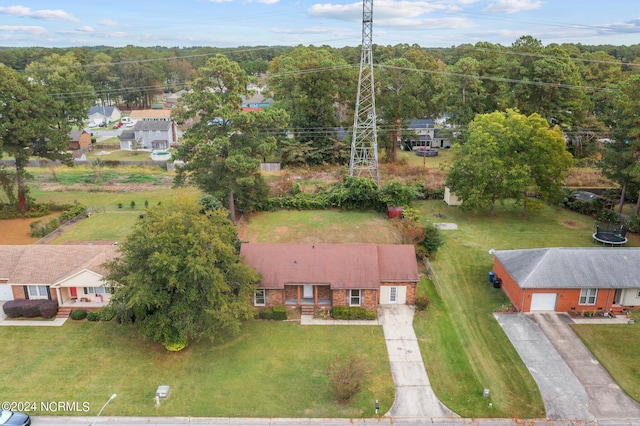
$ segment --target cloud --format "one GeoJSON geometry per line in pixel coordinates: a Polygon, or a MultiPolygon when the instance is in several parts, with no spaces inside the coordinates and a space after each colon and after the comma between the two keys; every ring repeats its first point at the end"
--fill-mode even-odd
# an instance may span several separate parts
{"type": "Polygon", "coordinates": [[[92,33],[96,31],[90,26],[84,26],[77,29],[77,32],[82,33],[92,33]]]}
{"type": "Polygon", "coordinates": [[[98,24],[104,26],[112,27],[120,25],[118,23],[118,22],[111,20],[107,19],[104,19],[97,21],[98,24]]]}
{"type": "MultiPolygon", "coordinates": [[[[438,2],[414,1],[402,0],[398,1],[394,0],[380,0],[374,6],[374,24],[384,22],[390,19],[405,17],[418,17],[430,13],[440,11],[459,11],[460,9],[455,2],[442,1],[438,2]]],[[[330,19],[351,22],[356,22],[362,19],[362,2],[356,2],[349,4],[315,4],[308,9],[308,13],[313,17],[330,19]]]]}
{"type": "Polygon", "coordinates": [[[40,10],[32,11],[30,8],[22,6],[9,6],[7,7],[0,7],[0,14],[2,14],[19,17],[25,17],[37,19],[52,20],[62,20],[74,22],[80,21],[72,15],[62,10],[40,10]]]}
{"type": "Polygon", "coordinates": [[[498,0],[498,1],[490,5],[483,10],[483,12],[494,13],[506,13],[510,14],[519,12],[538,9],[542,7],[542,2],[538,0],[498,0]]]}
{"type": "Polygon", "coordinates": [[[324,35],[329,34],[343,36],[349,36],[354,34],[354,31],[351,29],[340,28],[320,27],[305,27],[301,28],[273,28],[269,30],[273,33],[282,34],[294,34],[298,35],[303,34],[319,34],[324,35]]]}
{"type": "Polygon", "coordinates": [[[35,35],[39,35],[47,33],[47,31],[44,27],[38,26],[14,26],[0,25],[0,32],[4,31],[18,33],[23,33],[35,35]]]}
{"type": "Polygon", "coordinates": [[[640,18],[637,18],[626,21],[612,24],[601,25],[596,27],[599,34],[622,33],[627,34],[631,34],[640,33],[640,18]]]}
{"type": "Polygon", "coordinates": [[[248,3],[253,3],[253,2],[257,3],[270,4],[275,4],[279,2],[279,0],[247,0],[248,3]]]}

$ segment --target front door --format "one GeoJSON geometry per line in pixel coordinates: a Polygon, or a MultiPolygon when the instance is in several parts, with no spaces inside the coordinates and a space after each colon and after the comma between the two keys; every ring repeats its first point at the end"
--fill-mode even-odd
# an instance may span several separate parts
{"type": "Polygon", "coordinates": [[[311,285],[303,285],[303,298],[306,299],[313,299],[314,295],[313,294],[313,286],[311,285]]]}
{"type": "Polygon", "coordinates": [[[614,306],[615,305],[619,305],[620,303],[621,296],[622,290],[620,289],[615,289],[613,301],[614,306]]]}
{"type": "Polygon", "coordinates": [[[389,287],[389,304],[397,304],[398,302],[398,287],[392,286],[393,287],[389,287]]]}

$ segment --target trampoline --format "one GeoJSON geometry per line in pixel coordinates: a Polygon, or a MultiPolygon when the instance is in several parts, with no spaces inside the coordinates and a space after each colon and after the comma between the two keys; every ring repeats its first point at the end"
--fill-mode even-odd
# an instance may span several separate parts
{"type": "Polygon", "coordinates": [[[595,231],[592,236],[593,240],[604,245],[619,246],[627,243],[627,237],[626,239],[627,230],[625,226],[621,224],[607,223],[596,223],[595,227],[595,231]]]}

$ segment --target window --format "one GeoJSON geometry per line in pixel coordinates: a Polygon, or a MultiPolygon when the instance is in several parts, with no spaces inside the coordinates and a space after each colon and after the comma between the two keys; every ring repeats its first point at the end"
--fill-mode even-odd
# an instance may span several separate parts
{"type": "Polygon", "coordinates": [[[360,306],[361,304],[361,290],[350,290],[350,298],[349,305],[352,306],[360,306]]]}
{"type": "Polygon", "coordinates": [[[397,300],[398,288],[394,286],[389,288],[389,303],[397,303],[397,300]]]}
{"type": "Polygon", "coordinates": [[[640,299],[640,290],[638,290],[636,297],[636,298],[640,299]]]}
{"type": "Polygon", "coordinates": [[[265,291],[264,289],[257,289],[254,296],[254,305],[257,306],[265,306],[266,302],[266,298],[265,291]]]}
{"type": "Polygon", "coordinates": [[[597,289],[581,289],[579,304],[584,305],[595,305],[596,303],[597,293],[597,289]]]}
{"type": "Polygon", "coordinates": [[[47,299],[49,298],[47,290],[47,286],[41,285],[29,285],[28,287],[27,285],[29,299],[47,299]]]}
{"type": "Polygon", "coordinates": [[[86,294],[109,294],[110,292],[110,288],[106,287],[87,287],[85,293],[86,294]]]}

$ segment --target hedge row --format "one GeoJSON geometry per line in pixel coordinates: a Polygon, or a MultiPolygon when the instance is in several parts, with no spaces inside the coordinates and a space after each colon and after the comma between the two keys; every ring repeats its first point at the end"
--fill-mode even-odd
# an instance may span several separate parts
{"type": "Polygon", "coordinates": [[[20,317],[31,318],[37,317],[52,318],[56,316],[58,309],[58,305],[56,301],[50,300],[12,300],[14,301],[9,301],[4,304],[3,309],[8,318],[16,318],[20,317]]]}
{"type": "Polygon", "coordinates": [[[336,306],[331,309],[331,315],[334,319],[353,320],[374,320],[377,318],[377,314],[375,310],[368,310],[364,308],[360,307],[336,306]]]}
{"type": "Polygon", "coordinates": [[[259,318],[267,320],[280,320],[280,321],[288,319],[288,312],[286,306],[275,306],[271,308],[262,309],[264,310],[259,311],[259,318]]]}

